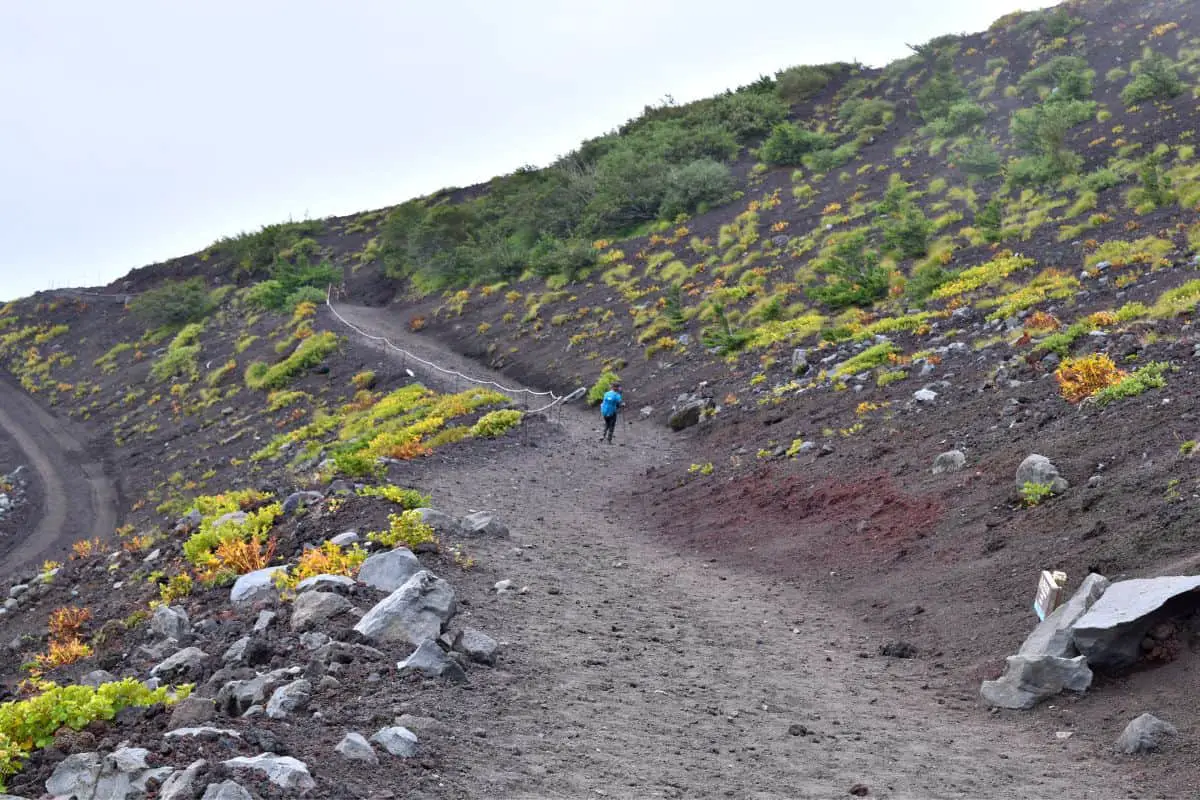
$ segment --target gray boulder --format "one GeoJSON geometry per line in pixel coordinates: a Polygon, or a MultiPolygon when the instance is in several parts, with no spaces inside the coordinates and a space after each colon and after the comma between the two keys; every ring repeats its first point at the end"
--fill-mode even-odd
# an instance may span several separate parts
{"type": "Polygon", "coordinates": [[[202,521],[202,517],[201,512],[197,509],[193,508],[186,514],[175,522],[175,532],[182,533],[189,533],[199,528],[202,521]]]}
{"type": "Polygon", "coordinates": [[[194,682],[199,680],[203,677],[209,657],[204,651],[196,647],[187,647],[177,652],[154,667],[151,671],[150,675],[169,682],[178,681],[187,681],[194,682]]]}
{"type": "Polygon", "coordinates": [[[102,761],[99,753],[74,753],[58,764],[45,784],[46,791],[55,797],[64,800],[92,800],[102,769],[102,761]]]}
{"type": "Polygon", "coordinates": [[[392,550],[371,555],[362,562],[357,578],[359,582],[386,592],[394,592],[408,581],[414,575],[423,570],[421,563],[415,555],[407,548],[400,547],[392,550]]]}
{"type": "Polygon", "coordinates": [[[403,727],[397,726],[383,728],[371,737],[371,741],[376,743],[383,747],[389,754],[404,758],[412,757],[417,754],[418,740],[415,734],[403,727]]]}
{"type": "Polygon", "coordinates": [[[274,574],[286,569],[281,566],[272,566],[239,576],[231,589],[230,600],[233,605],[242,607],[249,606],[262,602],[277,602],[279,598],[279,593],[274,581],[274,574]]]}
{"type": "Polygon", "coordinates": [[[1018,490],[1022,489],[1026,483],[1031,483],[1049,486],[1054,493],[1058,494],[1069,488],[1068,482],[1060,475],[1056,466],[1047,457],[1037,454],[1031,454],[1022,461],[1015,472],[1015,483],[1018,490]]]}
{"type": "Polygon", "coordinates": [[[1086,577],[1071,598],[1048,615],[1030,634],[1021,645],[1018,654],[1028,656],[1051,656],[1069,658],[1079,655],[1073,640],[1072,627],[1077,621],[1106,591],[1110,583],[1104,576],[1092,572],[1086,577]]]}
{"type": "Polygon", "coordinates": [[[215,528],[219,528],[229,524],[232,524],[240,526],[245,524],[249,519],[249,515],[244,511],[239,510],[226,513],[215,519],[210,527],[215,528]]]}
{"type": "Polygon", "coordinates": [[[343,596],[329,592],[309,591],[300,594],[294,602],[291,620],[291,629],[295,631],[301,631],[316,627],[351,608],[351,603],[343,596]]]}
{"type": "Polygon", "coordinates": [[[254,757],[239,757],[223,761],[222,765],[230,769],[248,769],[264,775],[269,782],[285,790],[303,794],[314,788],[316,784],[303,761],[287,756],[279,756],[272,753],[264,753],[254,757]]]}
{"type": "Polygon", "coordinates": [[[677,403],[668,418],[668,426],[674,431],[680,431],[696,425],[701,421],[704,411],[712,405],[711,400],[700,398],[691,398],[677,403]]]}
{"type": "Polygon", "coordinates": [[[224,713],[230,716],[239,716],[244,713],[252,706],[263,703],[277,687],[285,683],[293,676],[290,670],[282,669],[258,675],[250,679],[230,681],[223,685],[217,694],[216,701],[217,707],[224,713]]]}
{"type": "Polygon", "coordinates": [[[284,685],[273,692],[266,708],[266,715],[272,719],[283,719],[298,711],[305,709],[312,698],[312,685],[308,680],[300,679],[284,685]]]}
{"type": "Polygon", "coordinates": [[[1051,656],[1034,656],[1014,655],[1007,658],[1006,673],[995,681],[984,681],[981,687],[981,696],[989,705],[1009,709],[1030,709],[1042,700],[1058,694],[1067,689],[1077,692],[1084,692],[1090,686],[1093,675],[1084,657],[1062,658],[1051,656]]]}
{"type": "Polygon", "coordinates": [[[466,673],[459,664],[447,656],[445,652],[432,640],[424,640],[409,657],[397,664],[398,671],[402,674],[410,672],[418,672],[428,677],[444,677],[454,682],[466,682],[466,673]]]}
{"type": "Polygon", "coordinates": [[[922,404],[932,404],[937,400],[938,394],[937,392],[927,388],[922,388],[914,392],[913,395],[914,400],[922,404]]]}
{"type": "Polygon", "coordinates": [[[361,538],[356,531],[351,530],[340,533],[330,538],[329,541],[339,546],[344,547],[360,542],[361,538]]]}
{"type": "Polygon", "coordinates": [[[360,734],[356,732],[351,732],[346,734],[336,747],[336,752],[344,758],[353,761],[361,761],[373,765],[378,763],[378,757],[368,741],[360,734]]]}
{"type": "Polygon", "coordinates": [[[376,642],[406,642],[416,645],[428,639],[436,639],[441,633],[444,626],[458,610],[453,590],[447,582],[424,570],[413,575],[410,579],[366,613],[353,629],[369,640],[376,642]]]}
{"type": "Polygon", "coordinates": [[[503,538],[509,536],[509,529],[489,512],[481,511],[465,516],[462,521],[463,534],[478,536],[487,536],[497,538],[503,538]]]}
{"type": "Polygon", "coordinates": [[[791,358],[791,370],[794,375],[801,375],[807,372],[809,368],[809,363],[807,357],[807,352],[805,348],[796,347],[793,351],[791,358]]]}
{"type": "Polygon", "coordinates": [[[962,451],[955,449],[940,454],[935,458],[932,470],[933,474],[953,473],[962,469],[966,463],[966,456],[962,451]]]}
{"type": "Polygon", "coordinates": [[[1072,627],[1073,644],[1095,668],[1118,669],[1132,665],[1140,658],[1142,641],[1148,631],[1166,615],[1200,605],[1200,576],[1166,576],[1155,578],[1119,581],[1110,585],[1103,595],[1072,627]]]}
{"type": "Polygon", "coordinates": [[[320,492],[308,491],[299,491],[291,494],[282,502],[282,510],[283,514],[289,516],[298,511],[320,502],[324,499],[324,495],[320,492]]]}
{"type": "Polygon", "coordinates": [[[180,643],[187,641],[191,634],[191,625],[185,609],[162,605],[156,608],[151,619],[150,629],[158,638],[174,640],[180,643]]]}
{"type": "Polygon", "coordinates": [[[354,579],[341,575],[316,575],[300,581],[296,588],[297,592],[320,591],[345,592],[350,591],[355,585],[354,579]]]}
{"type": "Polygon", "coordinates": [[[497,641],[483,632],[470,628],[466,628],[457,634],[453,644],[454,650],[464,653],[473,661],[491,666],[495,664],[499,646],[497,641]]]}
{"type": "Polygon", "coordinates": [[[94,670],[83,675],[79,681],[80,685],[96,688],[105,683],[113,682],[117,680],[116,676],[105,670],[94,670]]]}
{"type": "Polygon", "coordinates": [[[459,521],[451,515],[436,509],[423,507],[415,510],[421,517],[421,521],[432,528],[437,536],[451,536],[460,535],[462,531],[459,521]]]}
{"type": "Polygon", "coordinates": [[[1156,751],[1170,738],[1178,734],[1178,730],[1174,726],[1148,713],[1144,713],[1129,723],[1118,739],[1115,746],[1120,753],[1131,754],[1156,751]]]}
{"type": "Polygon", "coordinates": [[[168,727],[172,730],[196,726],[213,720],[216,716],[217,710],[213,699],[192,695],[177,703],[172,709],[168,727]]]}
{"type": "Polygon", "coordinates": [[[190,764],[186,769],[176,771],[166,779],[159,789],[157,800],[192,800],[201,771],[207,766],[207,762],[201,758],[190,764]]]}
{"type": "Polygon", "coordinates": [[[201,800],[254,800],[254,796],[242,786],[230,779],[217,784],[209,784],[206,788],[201,800]]]}

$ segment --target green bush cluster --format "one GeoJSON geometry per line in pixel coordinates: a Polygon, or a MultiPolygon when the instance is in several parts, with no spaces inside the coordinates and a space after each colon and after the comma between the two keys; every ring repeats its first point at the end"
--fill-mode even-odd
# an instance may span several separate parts
{"type": "Polygon", "coordinates": [[[367,534],[368,540],[388,548],[395,548],[402,545],[412,550],[424,544],[438,542],[433,527],[424,523],[422,515],[417,510],[406,510],[398,514],[389,514],[389,528],[385,531],[374,531],[367,534]]]}
{"type": "Polygon", "coordinates": [[[363,486],[357,492],[358,496],[371,497],[378,497],[399,505],[404,510],[430,506],[432,496],[423,494],[416,490],[388,484],[379,486],[363,486]]]}
{"type": "Polygon", "coordinates": [[[292,260],[313,255],[317,249],[317,243],[312,237],[320,235],[325,228],[321,221],[303,221],[265,225],[259,231],[221,239],[208,248],[209,258],[232,263],[235,275],[259,276],[267,274],[278,260],[292,260]]]}
{"type": "Polygon", "coordinates": [[[326,287],[341,280],[342,272],[327,261],[323,261],[318,264],[310,264],[306,257],[300,257],[296,263],[280,259],[275,261],[269,270],[270,278],[251,286],[246,293],[246,302],[263,310],[292,311],[299,303],[308,301],[320,304],[324,302],[326,287]]]}
{"type": "Polygon", "coordinates": [[[494,438],[502,435],[510,429],[519,424],[522,418],[522,412],[514,409],[502,409],[489,412],[483,415],[470,429],[471,435],[478,438],[494,438]]]}
{"type": "Polygon", "coordinates": [[[603,399],[604,394],[615,384],[619,382],[619,376],[614,372],[605,369],[600,375],[596,381],[589,389],[587,396],[587,401],[589,405],[599,405],[603,399]]]}
{"type": "Polygon", "coordinates": [[[823,282],[811,284],[806,290],[812,298],[827,305],[836,310],[853,306],[868,306],[886,295],[889,282],[889,271],[881,265],[879,251],[869,246],[866,233],[857,232],[848,236],[836,245],[830,255],[818,261],[817,270],[824,278],[823,282]]]}
{"type": "Polygon", "coordinates": [[[203,320],[217,307],[202,277],[181,281],[169,281],[132,299],[129,304],[131,311],[151,327],[176,327],[203,320]]]}
{"type": "Polygon", "coordinates": [[[1059,56],[1026,72],[1018,82],[1018,89],[1023,92],[1038,90],[1048,96],[1060,100],[1087,100],[1092,96],[1095,71],[1090,69],[1086,59],[1076,56],[1059,56]]]}
{"type": "Polygon", "coordinates": [[[768,164],[797,166],[801,164],[804,156],[818,150],[830,150],[833,146],[835,138],[829,135],[808,130],[789,122],[785,122],[777,124],[759,150],[759,158],[768,164]]]}
{"type": "Polygon", "coordinates": [[[259,361],[252,364],[246,369],[245,378],[248,388],[255,390],[276,390],[285,387],[299,374],[318,365],[340,345],[336,334],[326,331],[304,338],[286,359],[272,366],[259,361]]]}
{"type": "Polygon", "coordinates": [[[1142,59],[1135,61],[1132,66],[1133,78],[1121,92],[1121,99],[1127,106],[1155,99],[1170,99],[1183,92],[1184,84],[1178,73],[1178,65],[1162,54],[1146,49],[1142,59]]]}
{"type": "Polygon", "coordinates": [[[184,377],[191,381],[197,380],[199,376],[198,358],[201,348],[198,339],[204,327],[199,323],[190,323],[180,330],[166,350],[151,367],[151,376],[159,382],[178,377],[184,377]]]}

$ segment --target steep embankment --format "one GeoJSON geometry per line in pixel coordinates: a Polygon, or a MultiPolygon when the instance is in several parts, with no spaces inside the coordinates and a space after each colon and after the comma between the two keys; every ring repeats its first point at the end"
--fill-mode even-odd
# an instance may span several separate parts
{"type": "MultiPolygon", "coordinates": [[[[475,679],[474,692],[417,709],[451,723],[458,736],[445,738],[445,778],[467,797],[579,797],[595,793],[625,797],[831,797],[863,782],[878,796],[921,798],[1060,796],[1101,798],[1123,791],[1125,779],[1114,765],[1096,760],[1101,743],[1082,736],[1062,742],[1032,723],[981,716],[974,697],[930,688],[941,680],[939,664],[879,656],[882,641],[814,586],[762,578],[733,567],[725,559],[694,556],[659,540],[630,495],[644,490],[650,476],[683,460],[685,445],[660,426],[640,419],[619,427],[617,447],[598,444],[598,419],[591,411],[569,406],[532,430],[531,446],[508,448],[485,460],[438,464],[411,475],[456,513],[483,506],[499,513],[513,530],[513,541],[478,543],[479,578],[466,584],[470,623],[498,635],[507,644],[499,670],[475,679]],[[494,594],[490,582],[508,579],[520,593],[494,594]]],[[[405,331],[401,320],[380,310],[338,306],[348,320],[438,363],[467,366],[437,345],[405,331]]]]}
{"type": "Polygon", "coordinates": [[[101,460],[93,457],[76,426],[43,410],[30,397],[4,377],[0,377],[0,427],[13,438],[38,476],[43,507],[36,527],[25,536],[10,542],[0,541],[6,573],[11,574],[47,559],[61,559],[69,550],[71,543],[96,537],[110,539],[117,522],[117,491],[101,460]]]}

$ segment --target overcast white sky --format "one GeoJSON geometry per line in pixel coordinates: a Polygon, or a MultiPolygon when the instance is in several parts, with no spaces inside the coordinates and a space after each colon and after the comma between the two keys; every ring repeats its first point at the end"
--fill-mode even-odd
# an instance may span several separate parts
{"type": "Polygon", "coordinates": [[[386,206],[445,186],[468,185],[526,164],[544,165],[585,139],[610,130],[669,93],[679,102],[704,97],[792,64],[858,60],[877,67],[908,53],[906,46],[941,34],[978,31],[1009,10],[1048,5],[1004,0],[760,0],[606,0],[602,2],[446,0],[418,3],[405,0],[42,0],[0,3],[0,300],[27,295],[39,289],[103,284],[139,266],[199,250],[217,238],[290,218],[320,217],[386,206]]]}

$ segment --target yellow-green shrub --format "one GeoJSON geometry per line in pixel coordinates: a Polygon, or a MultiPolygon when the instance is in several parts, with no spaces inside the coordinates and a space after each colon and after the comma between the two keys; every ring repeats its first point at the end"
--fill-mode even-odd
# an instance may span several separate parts
{"type": "Polygon", "coordinates": [[[423,544],[438,541],[433,528],[423,522],[421,514],[415,510],[407,510],[397,514],[389,515],[389,530],[370,532],[367,535],[368,540],[389,548],[394,548],[401,544],[412,550],[423,544]]]}
{"type": "Polygon", "coordinates": [[[471,429],[471,435],[478,438],[493,438],[501,435],[521,422],[522,412],[512,409],[502,409],[487,413],[477,421],[471,429]]]}

